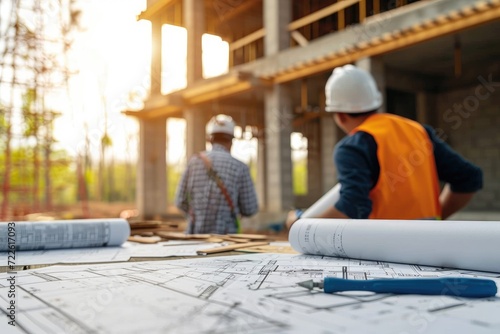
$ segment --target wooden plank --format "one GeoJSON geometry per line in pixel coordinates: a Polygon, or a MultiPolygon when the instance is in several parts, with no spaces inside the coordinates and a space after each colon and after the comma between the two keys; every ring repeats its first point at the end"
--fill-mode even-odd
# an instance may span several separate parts
{"type": "Polygon", "coordinates": [[[366,0],[361,0],[359,3],[359,22],[362,23],[365,21],[367,15],[367,11],[366,0]]]}
{"type": "MultiPolygon", "coordinates": [[[[232,19],[239,15],[244,13],[249,10],[258,5],[261,5],[262,1],[260,0],[248,0],[246,1],[240,1],[240,2],[237,6],[228,8],[226,11],[222,12],[218,12],[218,18],[220,22],[224,22],[232,19]]],[[[221,0],[217,0],[215,1],[219,1],[221,0]]],[[[230,5],[225,5],[228,6],[230,5]]]]}
{"type": "Polygon", "coordinates": [[[171,116],[182,111],[182,107],[180,106],[163,106],[165,107],[161,107],[153,109],[148,110],[136,111],[127,111],[123,112],[125,115],[130,116],[136,117],[142,119],[152,119],[165,116],[171,116]]]}
{"type": "Polygon", "coordinates": [[[380,13],[380,1],[382,0],[373,0],[373,14],[375,15],[380,13]]]}
{"type": "Polygon", "coordinates": [[[153,5],[149,6],[146,10],[142,12],[138,15],[138,19],[142,19],[149,20],[154,16],[157,14],[159,14],[161,10],[179,0],[157,0],[153,5]]]}
{"type": "Polygon", "coordinates": [[[237,73],[233,73],[223,77],[219,78],[215,78],[209,82],[206,82],[197,86],[187,88],[181,93],[184,100],[188,100],[197,96],[212,92],[212,91],[222,89],[226,87],[231,86],[238,83],[240,79],[237,73]]]}
{"type": "Polygon", "coordinates": [[[242,233],[238,234],[228,234],[228,236],[235,238],[241,238],[255,240],[264,240],[268,239],[268,237],[267,235],[255,234],[247,234],[242,233]]]}
{"type": "Polygon", "coordinates": [[[338,23],[337,30],[343,30],[345,27],[345,10],[340,10],[338,13],[338,23]]]}
{"type": "Polygon", "coordinates": [[[343,0],[336,3],[326,7],[313,13],[303,17],[288,24],[288,30],[293,31],[317,21],[323,18],[338,12],[361,1],[359,0],[343,0]]]}
{"type": "Polygon", "coordinates": [[[240,48],[253,42],[265,36],[265,28],[262,28],[249,34],[237,40],[230,43],[229,45],[229,49],[230,51],[234,51],[236,49],[240,48]]]}
{"type": "Polygon", "coordinates": [[[135,236],[131,236],[126,240],[133,242],[147,244],[155,244],[162,240],[160,239],[162,238],[156,236],[152,237],[135,236]]]}
{"type": "Polygon", "coordinates": [[[310,43],[309,42],[299,31],[292,31],[291,33],[291,37],[302,47],[306,46],[310,43]]]}
{"type": "Polygon", "coordinates": [[[204,255],[229,251],[242,248],[267,245],[270,243],[266,242],[250,242],[248,243],[236,243],[236,244],[219,247],[211,248],[197,251],[197,254],[202,255],[204,255]]]}
{"type": "Polygon", "coordinates": [[[229,96],[247,91],[251,89],[254,85],[249,81],[243,81],[219,89],[215,89],[209,92],[207,92],[201,95],[195,96],[191,98],[186,100],[187,103],[192,105],[206,102],[211,101],[215,99],[229,96]]]}

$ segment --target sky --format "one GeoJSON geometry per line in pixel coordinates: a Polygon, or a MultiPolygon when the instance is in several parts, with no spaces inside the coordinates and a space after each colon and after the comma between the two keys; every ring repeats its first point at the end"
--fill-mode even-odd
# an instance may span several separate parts
{"type": "MultiPolygon", "coordinates": [[[[113,154],[116,158],[137,159],[137,140],[138,124],[136,119],[122,115],[124,109],[140,109],[142,104],[130,102],[129,93],[142,97],[147,96],[150,82],[151,36],[151,26],[149,21],[143,20],[137,21],[137,16],[146,7],[146,0],[85,0],[81,22],[85,30],[79,34],[72,55],[79,72],[70,82],[71,100],[70,111],[59,119],[56,128],[56,135],[63,148],[71,152],[77,152],[85,146],[85,131],[87,131],[92,152],[98,153],[100,140],[105,130],[113,142],[113,154]]],[[[162,40],[164,46],[162,68],[162,93],[165,94],[186,87],[186,32],[184,28],[164,25],[162,29],[162,40]]],[[[210,65],[203,68],[204,77],[212,77],[226,72],[228,65],[228,44],[222,41],[220,37],[211,35],[203,35],[203,62],[210,65]]],[[[185,144],[178,138],[184,138],[185,122],[172,119],[167,124],[168,145],[167,156],[170,163],[183,162],[185,144]]],[[[141,100],[135,97],[134,101],[141,100]]]]}
{"type": "Polygon", "coordinates": [[[136,120],[121,113],[127,108],[128,94],[132,91],[147,91],[149,84],[150,38],[150,24],[146,21],[137,21],[136,17],[145,7],[145,0],[85,0],[81,2],[82,14],[80,22],[83,30],[78,33],[69,56],[72,66],[76,71],[69,83],[69,104],[55,124],[55,135],[61,147],[73,155],[80,153],[85,146],[87,136],[91,152],[98,156],[101,138],[105,132],[111,137],[113,156],[119,159],[135,159],[137,155],[137,138],[138,124],[136,120]]]}
{"type": "MultiPolygon", "coordinates": [[[[146,8],[146,0],[79,0],[79,7],[83,10],[79,21],[82,30],[77,33],[69,55],[69,63],[75,74],[71,76],[68,89],[54,99],[53,107],[61,112],[61,116],[55,120],[54,135],[57,141],[54,148],[63,149],[73,156],[83,153],[86,145],[95,159],[100,157],[100,140],[106,132],[113,143],[107,155],[119,160],[136,160],[138,155],[137,144],[138,123],[135,118],[123,115],[123,110],[141,109],[143,105],[137,97],[130,102],[130,93],[142,97],[147,97],[150,79],[151,39],[151,26],[149,21],[137,20],[137,16],[146,8]]],[[[162,71],[162,93],[165,94],[186,87],[186,33],[184,28],[165,25],[162,29],[163,52],[162,71]]],[[[203,38],[203,74],[206,78],[219,75],[226,72],[228,68],[228,44],[219,37],[205,34],[203,38]]],[[[182,163],[186,160],[184,137],[185,123],[180,120],[171,119],[167,124],[167,133],[168,139],[167,158],[170,163],[182,163]]],[[[251,156],[256,157],[256,140],[234,143],[232,152],[238,159],[248,162],[251,156]]],[[[55,15],[47,5],[47,16],[55,15]]],[[[45,0],[41,3],[50,4],[53,0],[45,0]]],[[[3,18],[8,13],[2,13],[3,18]]]]}

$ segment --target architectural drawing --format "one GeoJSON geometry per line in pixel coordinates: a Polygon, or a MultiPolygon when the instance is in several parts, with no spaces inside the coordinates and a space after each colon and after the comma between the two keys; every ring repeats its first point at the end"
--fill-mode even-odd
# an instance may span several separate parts
{"type": "MultiPolygon", "coordinates": [[[[17,310],[16,327],[9,326],[5,314],[0,324],[0,333],[306,333],[440,333],[452,331],[456,333],[500,333],[500,298],[468,299],[458,297],[378,294],[363,292],[352,292],[333,295],[301,288],[295,284],[308,279],[320,280],[325,276],[343,277],[353,279],[454,276],[491,278],[500,284],[500,274],[478,272],[317,256],[281,254],[253,254],[167,261],[156,261],[77,266],[57,266],[17,273],[16,300],[17,310]]],[[[9,273],[0,275],[0,292],[1,312],[6,312],[9,273]]]]}
{"type": "MultiPolygon", "coordinates": [[[[90,247],[88,248],[54,249],[42,250],[35,250],[17,251],[16,254],[15,264],[18,266],[34,265],[49,264],[67,264],[109,262],[116,262],[129,260],[131,256],[127,248],[121,247],[90,247]]],[[[0,259],[7,259],[9,252],[0,252],[0,259]]]]}

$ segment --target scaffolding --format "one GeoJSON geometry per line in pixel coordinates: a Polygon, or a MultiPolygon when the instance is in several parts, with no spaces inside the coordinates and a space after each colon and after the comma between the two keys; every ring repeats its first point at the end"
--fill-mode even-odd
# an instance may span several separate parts
{"type": "Polygon", "coordinates": [[[51,177],[51,169],[53,164],[69,162],[53,159],[53,124],[61,109],[61,96],[67,95],[69,73],[67,53],[71,45],[72,31],[77,22],[79,12],[74,6],[75,0],[15,0],[0,2],[0,157],[1,161],[0,170],[0,218],[23,216],[28,213],[51,210],[53,189],[51,177]]]}

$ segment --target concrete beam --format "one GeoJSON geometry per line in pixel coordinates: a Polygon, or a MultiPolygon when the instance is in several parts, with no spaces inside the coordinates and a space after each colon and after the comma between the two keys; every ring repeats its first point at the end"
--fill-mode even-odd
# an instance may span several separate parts
{"type": "Polygon", "coordinates": [[[284,50],[277,54],[250,63],[239,65],[233,69],[248,71],[259,77],[270,78],[274,77],[279,82],[285,82],[306,76],[317,74],[348,63],[353,62],[360,58],[381,54],[433,38],[445,34],[449,34],[500,18],[500,9],[497,7],[477,13],[473,10],[470,15],[455,21],[451,18],[446,20],[442,19],[443,14],[451,13],[450,18],[455,12],[459,12],[464,8],[470,8],[471,0],[436,0],[434,1],[422,1],[370,17],[362,24],[350,26],[344,30],[310,41],[306,49],[298,47],[284,50]],[[294,67],[302,67],[302,71],[298,72],[294,67]],[[441,20],[432,26],[433,20],[441,20]],[[405,30],[405,36],[400,32],[405,30]],[[426,34],[428,28],[431,32],[426,34]],[[399,31],[399,35],[393,35],[399,31]],[[345,56],[341,57],[344,52],[345,56]],[[426,23],[429,27],[425,27],[426,23]]]}

